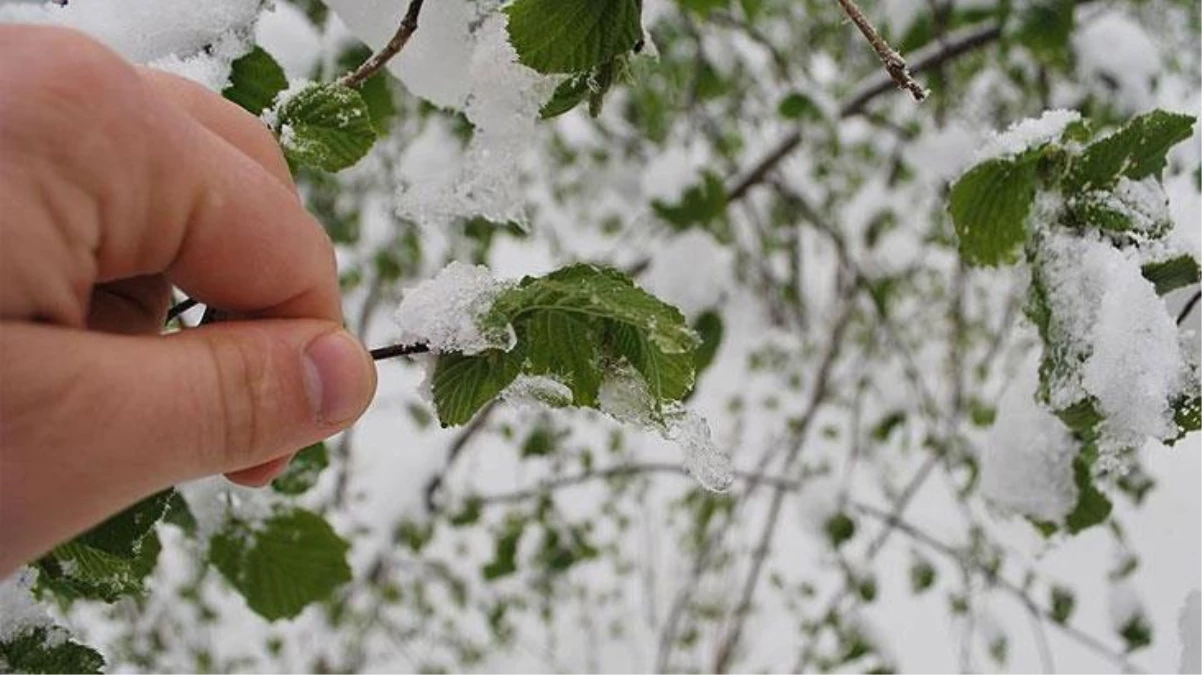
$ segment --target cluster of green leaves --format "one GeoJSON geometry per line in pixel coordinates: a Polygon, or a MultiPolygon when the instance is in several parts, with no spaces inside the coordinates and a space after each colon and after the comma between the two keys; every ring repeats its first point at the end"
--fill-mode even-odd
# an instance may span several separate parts
{"type": "MultiPolygon", "coordinates": [[[[1140,212],[1145,209],[1118,188],[1123,182],[1161,179],[1170,148],[1191,136],[1195,118],[1157,110],[1133,118],[1110,134],[1095,137],[1086,121],[1077,121],[1067,126],[1060,138],[1039,143],[1016,154],[988,159],[971,168],[950,188],[949,205],[963,259],[973,265],[994,265],[1015,263],[1023,251],[1033,270],[1027,312],[1044,341],[1044,358],[1040,370],[1042,399],[1047,402],[1048,377],[1054,372],[1082,368],[1081,359],[1067,356],[1052,327],[1057,321],[1040,275],[1039,259],[1046,228],[1062,228],[1075,234],[1098,233],[1117,248],[1151,247],[1168,235],[1172,224],[1140,212]],[[1064,208],[1056,214],[1034,214],[1038,197],[1047,192],[1063,200],[1064,208]],[[1057,222],[1036,222],[1049,216],[1057,222]]],[[[1072,466],[1079,500],[1062,527],[1071,534],[1105,521],[1113,508],[1109,499],[1093,485],[1098,430],[1104,418],[1091,398],[1055,412],[1070,429],[1082,446],[1072,466]]],[[[1140,269],[1159,295],[1200,281],[1199,262],[1188,253],[1165,260],[1154,260],[1140,269]]],[[[1199,394],[1195,391],[1171,402],[1179,429],[1177,439],[1198,428],[1199,394]]],[[[1045,533],[1057,532],[1062,526],[1051,523],[1035,523],[1045,533]]]]}
{"type": "Polygon", "coordinates": [[[501,394],[520,375],[551,377],[571,390],[571,400],[548,402],[596,409],[603,380],[630,369],[643,379],[649,396],[648,418],[655,419],[666,403],[683,399],[693,387],[700,341],[678,310],[640,289],[628,277],[616,270],[578,263],[542,277],[525,277],[518,285],[501,293],[488,313],[480,319],[480,329],[489,334],[506,334],[511,328],[517,339],[509,350],[493,349],[476,355],[449,353],[439,355],[433,378],[434,405],[443,427],[466,423],[480,408],[501,394]]]}
{"type": "MultiPolygon", "coordinates": [[[[249,522],[232,516],[205,542],[186,501],[173,489],[165,490],[132,506],[72,540],[58,546],[33,564],[38,573],[34,592],[65,605],[82,599],[110,603],[147,594],[146,581],[157,564],[161,548],[157,530],[162,522],[181,528],[199,547],[208,549],[208,560],[245,599],[249,608],[268,620],[293,618],[308,606],[329,599],[337,588],[351,579],[346,556],[349,545],[320,515],[295,507],[278,507],[262,522],[249,522]]],[[[99,672],[105,663],[97,651],[60,636],[64,628],[44,627],[19,633],[0,644],[0,657],[17,672],[44,673],[67,672],[99,672]]],[[[299,496],[314,486],[328,459],[324,443],[301,450],[287,470],[272,483],[273,492],[283,497],[299,496]]]]}
{"type": "Polygon", "coordinates": [[[565,113],[587,101],[592,116],[599,114],[606,94],[615,83],[627,76],[629,55],[641,49],[643,34],[641,19],[641,0],[517,0],[506,8],[509,36],[521,63],[541,73],[565,76],[542,111],[542,117],[549,118],[565,113]]]}

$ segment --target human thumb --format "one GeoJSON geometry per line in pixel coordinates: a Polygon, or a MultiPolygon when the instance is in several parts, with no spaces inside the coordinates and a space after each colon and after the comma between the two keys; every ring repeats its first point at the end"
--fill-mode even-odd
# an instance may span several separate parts
{"type": "Polygon", "coordinates": [[[291,453],[349,426],[366,409],[376,386],[374,367],[365,349],[336,323],[313,320],[272,319],[223,323],[184,331],[167,337],[114,335],[29,323],[9,323],[0,332],[0,448],[0,512],[6,529],[19,520],[21,530],[38,532],[51,542],[76,532],[148,494],[184,480],[253,467],[291,453]]]}

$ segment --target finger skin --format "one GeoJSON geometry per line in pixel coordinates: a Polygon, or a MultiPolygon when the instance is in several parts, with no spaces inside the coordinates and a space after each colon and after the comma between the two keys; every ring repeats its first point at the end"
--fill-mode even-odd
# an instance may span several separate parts
{"type": "MultiPolygon", "coordinates": [[[[102,334],[49,325],[11,324],[0,331],[0,514],[0,576],[64,538],[81,531],[134,502],[172,484],[222,472],[241,471],[283,458],[348,426],[362,413],[362,407],[330,420],[316,410],[303,359],[307,348],[325,335],[342,332],[338,324],[315,320],[261,320],[208,326],[164,337],[102,334]]],[[[375,388],[374,365],[364,351],[344,368],[363,389],[356,397],[365,406],[375,388]]],[[[278,463],[258,470],[258,482],[265,482],[269,471],[281,469],[278,463]]]]}

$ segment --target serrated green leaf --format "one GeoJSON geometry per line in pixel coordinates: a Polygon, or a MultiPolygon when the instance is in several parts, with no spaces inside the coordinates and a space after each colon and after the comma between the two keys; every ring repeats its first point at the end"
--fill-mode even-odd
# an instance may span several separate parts
{"type": "Polygon", "coordinates": [[[574,405],[585,407],[595,406],[602,378],[598,345],[593,328],[585,317],[563,311],[550,310],[530,313],[517,327],[519,339],[525,339],[525,351],[529,360],[528,373],[554,376],[572,389],[574,405]]]}
{"type": "Polygon", "coordinates": [[[62,544],[38,561],[37,566],[40,572],[37,585],[67,600],[79,598],[98,600],[111,603],[128,596],[145,594],[145,580],[156,564],[161,547],[157,534],[152,531],[140,541],[136,556],[131,558],[116,555],[81,543],[78,539],[62,544]]]}
{"type": "Polygon", "coordinates": [[[339,171],[355,164],[370,150],[377,136],[367,105],[358,91],[333,83],[310,85],[283,102],[278,109],[276,129],[286,156],[290,161],[327,171],[339,171]]]}
{"type": "Polygon", "coordinates": [[[209,560],[245,599],[252,610],[269,621],[295,617],[308,605],[328,598],[337,588],[352,579],[347,559],[348,543],[340,537],[322,517],[299,508],[276,513],[255,529],[235,520],[210,541],[209,560]]]}
{"type": "Polygon", "coordinates": [[[240,106],[252,114],[257,116],[272,105],[277,95],[288,87],[287,78],[282,68],[271,55],[259,46],[255,46],[253,50],[232,62],[229,84],[221,93],[224,97],[240,106]]]}
{"type": "Polygon", "coordinates": [[[670,354],[666,353],[648,339],[645,332],[626,324],[613,322],[607,328],[607,344],[619,355],[623,356],[643,377],[653,398],[658,402],[681,399],[693,388],[695,374],[694,356],[689,352],[670,354]]]}
{"type": "Polygon", "coordinates": [[[1198,283],[1202,275],[1202,270],[1193,255],[1184,254],[1167,260],[1145,264],[1141,267],[1141,272],[1145,279],[1153,283],[1157,294],[1164,295],[1174,290],[1198,283]]]}
{"type": "Polygon", "coordinates": [[[977,165],[958,180],[952,188],[949,198],[949,208],[958,237],[962,256],[969,264],[990,266],[1013,262],[1016,253],[1026,240],[1026,222],[1035,195],[1037,174],[1035,162],[1021,159],[993,159],[977,165]]]}
{"type": "Polygon", "coordinates": [[[584,72],[633,49],[642,37],[639,0],[517,0],[507,8],[509,36],[521,63],[543,74],[584,72]]]}
{"type": "Polygon", "coordinates": [[[66,637],[66,630],[57,626],[40,626],[19,633],[0,642],[0,671],[18,673],[102,673],[106,662],[99,652],[66,637]]]}
{"type": "Polygon", "coordinates": [[[74,539],[57,547],[38,561],[39,585],[67,599],[79,597],[113,602],[127,595],[136,595],[144,592],[144,581],[157,561],[160,546],[154,527],[164,516],[172,499],[179,497],[172,488],[138,502],[74,539]]]}
{"type": "Polygon", "coordinates": [[[306,447],[299,451],[286,468],[272,483],[273,490],[282,494],[293,495],[302,494],[312,488],[318,480],[322,471],[328,466],[329,462],[327,449],[324,443],[320,442],[306,447]]]}
{"type": "Polygon", "coordinates": [[[1133,118],[1114,133],[1090,143],[1073,163],[1065,180],[1066,192],[1075,193],[1088,188],[1103,189],[1110,186],[1122,175],[1134,180],[1160,174],[1166,163],[1168,151],[1175,145],[1191,136],[1195,117],[1156,110],[1133,118]]]}
{"type": "Polygon", "coordinates": [[[688,327],[679,311],[638,287],[624,274],[614,269],[586,264],[574,264],[540,278],[526,277],[519,287],[503,293],[498,299],[490,316],[485,318],[485,329],[517,323],[523,315],[536,311],[559,310],[583,317],[602,319],[624,324],[645,333],[650,341],[665,353],[691,353],[699,343],[696,334],[688,327]]]}
{"type": "Polygon", "coordinates": [[[470,356],[454,353],[442,354],[439,358],[433,380],[433,396],[436,412],[443,427],[454,426],[468,422],[478,410],[502,392],[520,373],[525,358],[519,348],[510,351],[492,350],[470,356]]]}

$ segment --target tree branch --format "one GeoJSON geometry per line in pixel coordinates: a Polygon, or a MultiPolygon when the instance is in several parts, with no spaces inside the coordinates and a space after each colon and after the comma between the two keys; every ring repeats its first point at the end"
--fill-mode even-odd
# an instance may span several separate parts
{"type": "Polygon", "coordinates": [[[356,69],[338,80],[338,84],[351,88],[356,88],[360,86],[367,80],[387,65],[390,60],[402,51],[418,27],[418,19],[424,0],[411,0],[408,9],[396,32],[384,47],[370,57],[356,69]]]}
{"type": "Polygon", "coordinates": [[[1177,325],[1181,325],[1189,315],[1202,297],[1202,290],[1196,291],[1177,316],[1176,323],[1177,325]]]}
{"type": "Polygon", "coordinates": [[[920,102],[926,99],[929,94],[928,90],[913,79],[905,61],[898,52],[891,47],[880,35],[858,6],[853,0],[838,0],[841,6],[876,52],[885,67],[886,71],[898,88],[907,90],[915,100],[920,102]]]}
{"type": "Polygon", "coordinates": [[[370,350],[370,354],[373,360],[377,361],[390,359],[398,357],[429,353],[431,349],[426,345],[421,343],[409,345],[391,345],[377,348],[370,350]]]}

